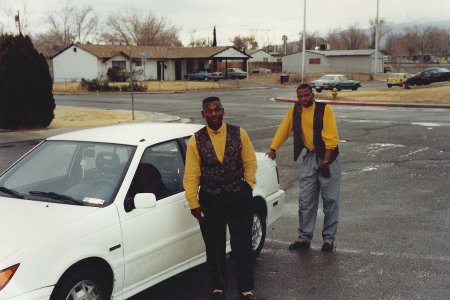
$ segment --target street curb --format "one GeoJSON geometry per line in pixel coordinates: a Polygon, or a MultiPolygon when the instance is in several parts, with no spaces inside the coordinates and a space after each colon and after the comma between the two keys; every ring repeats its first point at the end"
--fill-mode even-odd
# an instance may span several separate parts
{"type": "MultiPolygon", "coordinates": [[[[342,101],[324,100],[316,99],[317,102],[321,102],[326,103],[332,105],[355,106],[383,107],[397,107],[420,108],[441,108],[450,109],[450,105],[444,104],[426,104],[404,103],[395,103],[373,102],[362,102],[346,101],[342,101]]],[[[275,97],[271,99],[277,102],[283,102],[294,103],[298,101],[295,99],[290,99],[278,97],[275,97]]]]}

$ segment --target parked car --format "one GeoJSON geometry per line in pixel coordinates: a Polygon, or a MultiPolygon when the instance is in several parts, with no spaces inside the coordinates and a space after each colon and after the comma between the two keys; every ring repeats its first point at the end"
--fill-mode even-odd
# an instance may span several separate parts
{"type": "Polygon", "coordinates": [[[410,88],[411,86],[422,85],[428,85],[432,83],[448,81],[450,81],[450,70],[446,68],[445,68],[435,67],[437,68],[432,68],[426,69],[407,79],[405,83],[405,88],[410,88]]]}
{"type": "Polygon", "coordinates": [[[361,85],[360,81],[351,80],[347,79],[344,75],[340,74],[328,74],[323,76],[319,79],[311,82],[311,86],[318,92],[320,92],[323,90],[331,90],[335,88],[339,91],[344,89],[357,90],[361,85]]]}
{"type": "MultiPolygon", "coordinates": [[[[191,135],[204,125],[173,123],[138,123],[89,129],[63,134],[44,140],[0,175],[0,267],[0,299],[126,299],[153,285],[185,270],[205,262],[205,250],[197,220],[191,216],[182,185],[186,144],[191,135]]],[[[276,164],[262,153],[257,153],[257,181],[253,193],[254,221],[253,228],[253,257],[258,256],[264,244],[266,228],[281,216],[285,195],[278,182],[276,164]]],[[[231,248],[227,240],[227,252],[231,248]]]]}
{"type": "Polygon", "coordinates": [[[209,69],[197,69],[192,73],[184,75],[184,78],[188,80],[202,80],[206,81],[213,80],[218,81],[216,80],[224,79],[224,75],[223,72],[213,72],[209,69]]]}
{"type": "Polygon", "coordinates": [[[407,78],[411,77],[411,74],[407,73],[390,73],[386,81],[387,87],[390,88],[393,86],[398,86],[402,87],[405,83],[407,79],[407,78]]]}
{"type": "Polygon", "coordinates": [[[244,72],[242,69],[238,68],[227,68],[225,73],[227,78],[236,79],[243,79],[247,77],[247,72],[244,72]]]}

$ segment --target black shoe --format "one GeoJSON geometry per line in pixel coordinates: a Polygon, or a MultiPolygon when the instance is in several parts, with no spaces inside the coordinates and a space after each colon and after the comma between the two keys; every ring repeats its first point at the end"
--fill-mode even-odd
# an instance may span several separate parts
{"type": "Polygon", "coordinates": [[[213,292],[210,297],[210,300],[225,300],[225,296],[223,292],[213,292]]]}
{"type": "Polygon", "coordinates": [[[331,240],[325,240],[322,246],[321,250],[326,252],[330,252],[334,250],[334,242],[331,240]]]}
{"type": "Polygon", "coordinates": [[[289,250],[296,250],[305,249],[310,247],[310,242],[308,242],[302,239],[298,239],[298,240],[289,245],[289,250]]]}
{"type": "Polygon", "coordinates": [[[256,298],[254,294],[253,293],[245,295],[244,295],[241,293],[240,292],[239,300],[256,300],[256,298]]]}

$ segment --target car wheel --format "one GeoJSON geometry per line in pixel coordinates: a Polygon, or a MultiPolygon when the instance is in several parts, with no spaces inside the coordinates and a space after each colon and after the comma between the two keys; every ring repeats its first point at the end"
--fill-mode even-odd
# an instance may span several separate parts
{"type": "Polygon", "coordinates": [[[103,300],[110,299],[112,291],[112,285],[100,271],[92,268],[81,269],[75,270],[62,277],[55,287],[49,300],[59,300],[63,299],[68,300],[93,299],[99,299],[103,300]]]}
{"type": "Polygon", "coordinates": [[[393,86],[391,84],[387,84],[387,87],[390,88],[393,86]]]}
{"type": "Polygon", "coordinates": [[[354,86],[353,85],[352,90],[357,90],[359,88],[356,86],[354,86]]]}
{"type": "Polygon", "coordinates": [[[265,242],[266,232],[266,221],[264,215],[259,208],[254,214],[253,216],[252,233],[252,256],[255,260],[258,257],[263,247],[265,242]]]}
{"type": "Polygon", "coordinates": [[[336,88],[337,91],[341,91],[341,88],[337,85],[335,85],[334,88],[336,88]]]}
{"type": "Polygon", "coordinates": [[[204,81],[209,81],[209,77],[205,76],[204,79],[204,81]]]}
{"type": "Polygon", "coordinates": [[[320,93],[322,90],[321,88],[316,88],[316,92],[320,93]]]}

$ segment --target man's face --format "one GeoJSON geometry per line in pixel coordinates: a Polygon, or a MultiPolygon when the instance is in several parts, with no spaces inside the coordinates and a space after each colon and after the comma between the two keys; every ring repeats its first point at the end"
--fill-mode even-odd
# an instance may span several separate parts
{"type": "Polygon", "coordinates": [[[206,120],[207,124],[211,129],[215,130],[219,129],[222,124],[224,113],[224,109],[219,101],[212,101],[214,102],[210,102],[203,105],[203,109],[201,113],[203,118],[206,120]]]}
{"type": "Polygon", "coordinates": [[[312,105],[314,100],[314,94],[307,88],[303,89],[299,89],[297,92],[297,96],[298,100],[302,105],[304,107],[308,107],[312,105]]]}

